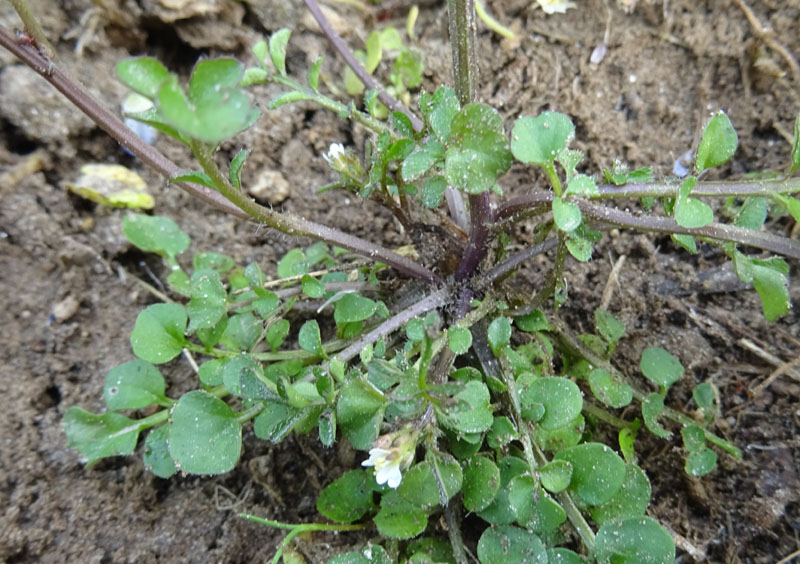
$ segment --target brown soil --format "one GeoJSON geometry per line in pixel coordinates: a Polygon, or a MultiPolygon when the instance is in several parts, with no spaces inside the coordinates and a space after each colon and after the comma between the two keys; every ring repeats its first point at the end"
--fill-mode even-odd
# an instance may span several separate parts
{"type": "MultiPolygon", "coordinates": [[[[153,299],[134,279],[161,275],[156,261],[129,248],[121,234],[122,212],[95,207],[64,191],[84,162],[119,162],[137,170],[149,183],[157,199],[156,213],[174,218],[193,237],[193,250],[217,250],[269,270],[294,241],[250,223],[231,219],[176,190],[127,155],[36,76],[6,52],[0,53],[0,313],[0,338],[7,358],[0,385],[5,407],[0,414],[0,559],[9,562],[259,562],[270,559],[282,535],[236,517],[242,511],[284,521],[316,520],[315,499],[320,488],[355,462],[352,450],[330,452],[303,436],[273,447],[248,436],[243,462],[235,472],[215,478],[179,477],[163,481],[144,471],[140,457],[118,458],[85,470],[76,453],[66,448],[61,420],[70,405],[100,411],[105,373],[132,356],[127,339],[138,311],[153,299]]],[[[668,404],[690,412],[692,385],[710,379],[720,390],[722,414],[717,423],[719,432],[744,450],[742,462],[721,455],[717,471],[696,480],[684,474],[680,440],[643,439],[638,447],[641,464],[654,484],[651,514],[678,535],[680,562],[776,562],[800,547],[800,383],[786,374],[752,399],[746,391],[776,368],[745,341],[785,362],[799,356],[800,327],[796,310],[772,325],[763,320],[756,294],[730,282],[721,253],[705,247],[697,257],[676,250],[667,238],[610,233],[589,264],[569,266],[570,301],[564,315],[577,330],[592,330],[591,312],[599,304],[614,261],[627,257],[609,307],[629,328],[616,357],[617,366],[634,376],[642,348],[658,344],[680,356],[688,375],[669,395],[668,404]]],[[[586,152],[585,170],[592,174],[619,158],[633,167],[653,165],[657,178],[670,173],[674,160],[692,147],[709,112],[725,108],[738,130],[741,145],[734,159],[717,174],[723,177],[784,166],[792,122],[800,107],[800,81],[779,52],[765,47],[736,3],[713,0],[575,0],[580,8],[548,18],[530,1],[489,2],[489,10],[516,30],[520,40],[505,40],[481,30],[482,100],[500,108],[508,127],[517,116],[552,109],[570,114],[577,126],[577,146],[586,152]],[[588,60],[607,32],[608,53],[599,65],[588,60]]],[[[119,105],[125,90],[114,78],[114,62],[130,54],[152,53],[186,74],[199,56],[231,53],[248,60],[248,47],[260,36],[284,26],[294,28],[288,64],[300,76],[319,53],[326,53],[327,75],[335,80],[341,66],[298,2],[211,2],[31,0],[68,69],[111,108],[119,105]],[[121,5],[123,11],[98,9],[94,4],[121,5]],[[163,6],[185,5],[179,15],[163,6]]],[[[410,243],[386,212],[335,193],[314,196],[315,189],[333,179],[320,155],[331,141],[363,139],[363,133],[316,108],[303,106],[273,111],[223,149],[253,148],[246,175],[265,174],[288,191],[266,196],[284,209],[394,246],[410,243]]],[[[428,89],[449,80],[443,2],[421,10],[418,45],[425,55],[428,89]]],[[[752,0],[754,14],[792,53],[800,54],[800,0],[752,0]]],[[[357,44],[383,17],[402,28],[405,8],[371,9],[368,17],[337,4],[349,43],[357,44]]],[[[363,545],[370,536],[316,536],[296,545],[309,562],[323,562],[331,555],[363,545]]],[[[191,386],[191,368],[177,360],[165,369],[172,390],[191,386]]],[[[519,194],[535,179],[520,166],[502,180],[508,193],[519,194]]],[[[548,258],[541,257],[520,275],[535,285],[548,258]]],[[[162,137],[157,147],[189,167],[186,154],[162,137]]],[[[9,28],[20,27],[8,3],[1,3],[0,23],[9,28]]],[[[794,224],[780,219],[769,228],[788,235],[794,224]]],[[[790,287],[794,303],[800,302],[800,284],[790,287]]],[[[275,92],[265,87],[263,100],[275,92]]]]}

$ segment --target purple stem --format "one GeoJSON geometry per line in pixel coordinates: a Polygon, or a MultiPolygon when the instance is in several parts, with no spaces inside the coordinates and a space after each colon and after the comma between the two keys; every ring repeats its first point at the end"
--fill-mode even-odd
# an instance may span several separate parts
{"type": "Polygon", "coordinates": [[[305,0],[305,3],[322,30],[348,65],[367,88],[377,90],[379,100],[391,110],[401,112],[408,117],[416,131],[421,131],[424,125],[422,121],[400,102],[393,97],[372,77],[355,57],[354,53],[332,27],[322,12],[316,0],[305,0]]]}
{"type": "Polygon", "coordinates": [[[339,360],[346,362],[359,355],[362,349],[369,344],[375,342],[379,339],[390,334],[404,325],[412,319],[422,314],[435,309],[445,304],[451,289],[446,287],[436,291],[382,323],[336,355],[339,360]]]}
{"type": "MultiPolygon", "coordinates": [[[[800,260],[800,243],[791,239],[760,231],[751,230],[731,225],[715,223],[703,227],[689,228],[681,226],[672,218],[645,214],[635,214],[586,200],[578,198],[571,200],[578,205],[585,217],[619,227],[630,228],[642,231],[659,232],[669,234],[683,234],[732,242],[773,252],[800,260]]],[[[554,195],[549,192],[539,192],[507,201],[495,211],[495,221],[508,220],[519,214],[549,205],[552,201],[554,195]]],[[[729,185],[715,184],[721,191],[726,186],[743,187],[743,183],[729,185]]]]}
{"type": "Polygon", "coordinates": [[[470,195],[470,205],[471,227],[469,238],[462,259],[458,265],[454,276],[457,283],[473,276],[485,255],[489,233],[489,223],[492,218],[488,191],[483,193],[470,195]]]}

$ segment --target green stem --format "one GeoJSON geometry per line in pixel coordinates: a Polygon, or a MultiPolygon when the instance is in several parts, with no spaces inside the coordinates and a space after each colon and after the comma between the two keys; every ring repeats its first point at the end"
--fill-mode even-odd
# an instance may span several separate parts
{"type": "Polygon", "coordinates": [[[244,411],[239,413],[236,420],[240,425],[252,419],[258,415],[263,411],[265,406],[263,402],[258,402],[253,405],[244,411]]]}
{"type": "Polygon", "coordinates": [[[325,531],[329,532],[350,531],[362,530],[367,528],[367,525],[354,524],[344,525],[322,524],[313,523],[307,524],[289,524],[257,517],[249,514],[241,513],[240,517],[263,525],[285,530],[291,531],[282,541],[271,563],[276,564],[279,562],[283,552],[295,536],[306,532],[325,531]]]}
{"type": "MultiPolygon", "coordinates": [[[[639,390],[628,382],[624,376],[607,360],[597,355],[579,340],[573,337],[564,323],[558,317],[554,317],[552,323],[555,332],[562,344],[572,353],[585,359],[596,368],[601,368],[609,372],[616,378],[630,386],[633,392],[634,398],[641,403],[646,400],[647,394],[639,390]]],[[[714,434],[708,430],[704,430],[706,440],[738,459],[742,458],[742,451],[732,443],[714,434]]],[[[662,415],[682,425],[697,424],[694,420],[689,417],[665,406],[662,415]]]]}
{"type": "Polygon", "coordinates": [[[563,192],[562,185],[554,164],[551,163],[543,166],[550,180],[556,196],[560,198],[563,192]]]}
{"type": "MultiPolygon", "coordinates": [[[[532,475],[536,476],[536,469],[548,462],[545,455],[538,447],[532,437],[532,430],[522,414],[521,403],[516,387],[516,381],[511,371],[504,367],[499,372],[507,388],[513,411],[517,424],[526,460],[531,470],[532,475]]],[[[568,493],[564,491],[556,495],[570,522],[577,531],[589,553],[594,553],[595,535],[592,529],[568,493]]]]}
{"type": "Polygon", "coordinates": [[[236,189],[220,169],[213,157],[211,149],[207,144],[197,140],[191,140],[188,145],[204,171],[210,178],[221,194],[228,200],[251,217],[286,234],[294,236],[305,236],[341,246],[357,253],[388,264],[407,274],[431,284],[437,284],[441,281],[439,277],[424,267],[407,258],[382,247],[323,225],[315,224],[304,219],[279,213],[260,205],[244,193],[236,189]]]}
{"type": "Polygon", "coordinates": [[[55,50],[47,38],[40,24],[28,5],[27,0],[8,0],[13,7],[22,21],[26,32],[33,38],[38,47],[42,49],[47,57],[54,60],[56,59],[56,54],[55,50]]]}
{"type": "Polygon", "coordinates": [[[303,85],[290,77],[277,74],[270,77],[269,80],[293,90],[301,92],[307,96],[310,100],[342,117],[349,117],[374,132],[379,134],[385,131],[392,131],[386,123],[374,118],[370,115],[315,91],[303,85]]]}

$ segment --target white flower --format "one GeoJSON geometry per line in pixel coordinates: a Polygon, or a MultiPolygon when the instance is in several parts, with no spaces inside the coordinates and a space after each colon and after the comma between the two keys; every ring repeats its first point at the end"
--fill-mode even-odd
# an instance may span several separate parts
{"type": "Polygon", "coordinates": [[[337,163],[341,168],[345,155],[345,150],[342,144],[338,143],[331,143],[328,154],[322,155],[325,159],[332,167],[337,168],[337,163]]]}
{"type": "Polygon", "coordinates": [[[372,448],[369,452],[370,458],[362,463],[362,466],[374,466],[376,474],[376,481],[379,485],[386,484],[392,489],[396,489],[399,485],[402,479],[400,465],[403,458],[396,449],[389,450],[381,448],[372,448]]]}

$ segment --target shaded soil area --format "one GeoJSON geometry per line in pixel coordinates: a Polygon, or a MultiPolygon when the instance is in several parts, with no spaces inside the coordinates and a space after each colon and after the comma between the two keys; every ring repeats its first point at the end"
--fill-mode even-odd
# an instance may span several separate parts
{"type": "MultiPolygon", "coordinates": [[[[172,187],[127,154],[8,53],[1,52],[0,61],[0,335],[4,360],[0,387],[0,560],[11,562],[258,562],[270,559],[282,535],[236,517],[243,511],[287,522],[319,520],[314,503],[321,488],[361,459],[346,447],[328,451],[309,437],[293,437],[276,447],[246,436],[243,460],[236,471],[214,478],[183,477],[161,480],[144,471],[140,456],[104,461],[87,470],[66,443],[61,420],[70,405],[101,411],[103,381],[109,369],[132,358],[128,338],[138,311],[154,300],[137,279],[157,286],[164,274],[156,260],[129,247],[120,231],[124,212],[95,206],[65,191],[84,162],[121,163],[143,175],[156,199],[155,212],[172,218],[193,237],[193,250],[217,250],[273,273],[278,258],[298,242],[258,226],[225,216],[172,187]]],[[[775,562],[800,548],[800,370],[785,374],[752,398],[747,391],[800,352],[800,322],[796,309],[774,324],[764,321],[756,294],[739,286],[720,250],[704,246],[695,257],[678,250],[667,238],[612,231],[603,237],[592,262],[567,266],[570,299],[562,314],[576,331],[590,332],[614,263],[625,260],[607,307],[628,327],[614,363],[636,379],[642,349],[659,345],[679,356],[688,374],[668,395],[668,405],[691,414],[693,385],[709,379],[719,389],[721,410],[716,429],[744,451],[743,461],[721,455],[718,470],[698,480],[685,475],[680,437],[637,440],[639,461],[654,486],[651,514],[676,534],[681,562],[775,562]]],[[[549,18],[529,0],[496,1],[487,7],[518,34],[515,40],[502,39],[480,26],[481,100],[499,108],[508,128],[517,116],[552,109],[569,114],[577,126],[575,146],[587,153],[582,169],[592,175],[618,158],[633,168],[652,165],[657,179],[672,173],[675,161],[695,145],[709,112],[725,109],[741,140],[735,158],[714,174],[724,178],[783,167],[789,155],[792,123],[800,108],[800,78],[781,52],[765,44],[736,1],[575,0],[579,8],[549,18]],[[593,51],[603,43],[608,51],[599,63],[589,62],[593,51]]],[[[116,108],[127,92],[114,78],[115,62],[130,55],[153,54],[186,76],[198,57],[231,54],[252,63],[249,45],[282,26],[294,29],[288,60],[289,71],[300,78],[319,53],[325,53],[324,80],[341,84],[342,67],[300,2],[166,1],[31,0],[68,70],[110,108],[116,108]]],[[[228,158],[242,147],[252,148],[245,177],[269,187],[257,195],[261,201],[394,247],[413,242],[388,212],[337,192],[314,193],[334,178],[321,156],[333,140],[363,146],[364,132],[311,105],[264,112],[257,125],[221,148],[228,158]]],[[[450,81],[444,3],[434,2],[421,9],[415,44],[425,60],[425,89],[450,81]]],[[[349,43],[361,47],[369,29],[390,24],[403,29],[407,6],[390,0],[361,12],[336,2],[332,18],[349,43]]],[[[752,0],[753,17],[792,53],[800,54],[800,0],[752,0]]],[[[334,554],[364,546],[372,534],[320,535],[298,541],[297,550],[310,562],[323,562],[334,554]]],[[[501,180],[507,195],[519,195],[544,179],[516,166],[501,180]]],[[[164,367],[170,391],[181,392],[193,385],[192,368],[178,359],[164,367]]],[[[552,257],[540,256],[518,274],[519,287],[537,288],[552,257]]],[[[156,145],[171,158],[190,169],[187,153],[162,137],[156,145]]],[[[796,226],[785,218],[769,222],[771,231],[798,237],[796,226]]],[[[8,28],[21,27],[8,4],[0,4],[0,23],[8,28]]],[[[797,264],[791,264],[791,298],[800,304],[797,264]]],[[[530,224],[516,228],[519,248],[532,238],[530,224]]],[[[267,87],[254,90],[263,107],[278,90],[267,87]]]]}

